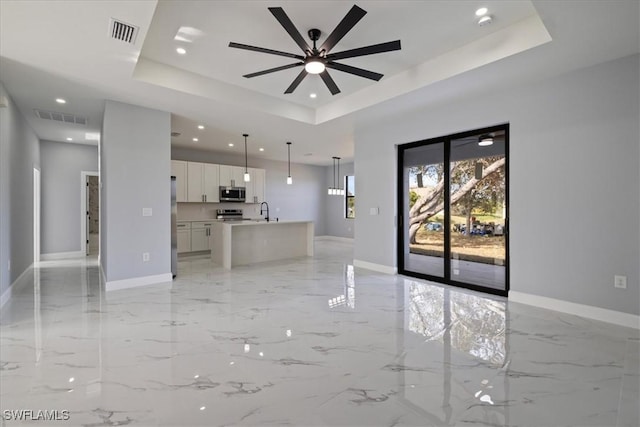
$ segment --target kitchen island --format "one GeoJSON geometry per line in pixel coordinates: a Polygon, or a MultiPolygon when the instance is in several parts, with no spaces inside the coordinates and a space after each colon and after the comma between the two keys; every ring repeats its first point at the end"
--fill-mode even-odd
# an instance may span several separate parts
{"type": "Polygon", "coordinates": [[[211,232],[211,255],[212,261],[228,269],[238,266],[276,260],[307,256],[313,256],[314,250],[314,223],[310,221],[284,221],[247,220],[243,221],[213,222],[211,232]]]}

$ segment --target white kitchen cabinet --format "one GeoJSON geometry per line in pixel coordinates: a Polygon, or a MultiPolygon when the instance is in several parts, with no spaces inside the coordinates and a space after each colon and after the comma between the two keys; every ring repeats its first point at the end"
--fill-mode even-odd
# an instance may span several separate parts
{"type": "Polygon", "coordinates": [[[215,164],[192,162],[187,162],[187,202],[219,202],[219,165],[215,164]]]}
{"type": "Polygon", "coordinates": [[[225,165],[219,165],[219,186],[236,187],[245,187],[244,176],[244,167],[225,165]]]}
{"type": "Polygon", "coordinates": [[[177,222],[177,253],[184,253],[191,252],[191,224],[188,222],[177,222]]]}
{"type": "Polygon", "coordinates": [[[191,233],[191,250],[192,252],[208,250],[208,242],[207,229],[202,228],[200,229],[196,229],[192,228],[191,233]]]}
{"type": "Polygon", "coordinates": [[[266,171],[263,169],[249,168],[249,172],[251,176],[251,182],[247,183],[246,188],[246,203],[260,203],[265,201],[265,191],[266,171]]]}
{"type": "Polygon", "coordinates": [[[171,175],[176,177],[176,202],[187,202],[187,163],[189,163],[185,161],[173,160],[171,162],[171,175]]]}
{"type": "Polygon", "coordinates": [[[205,199],[205,202],[219,202],[219,164],[204,164],[203,177],[203,187],[205,199]]]}
{"type": "Polygon", "coordinates": [[[211,250],[210,244],[211,226],[211,222],[193,222],[191,225],[191,252],[211,250]]]}
{"type": "Polygon", "coordinates": [[[187,167],[187,176],[188,180],[187,191],[187,202],[205,202],[204,196],[203,181],[202,177],[204,172],[204,164],[195,162],[188,162],[187,167]]]}

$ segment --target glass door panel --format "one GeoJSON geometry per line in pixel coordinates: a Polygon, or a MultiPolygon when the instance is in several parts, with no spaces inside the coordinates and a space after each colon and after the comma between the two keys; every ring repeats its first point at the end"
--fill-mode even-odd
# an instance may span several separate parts
{"type": "Polygon", "coordinates": [[[445,278],[445,230],[444,199],[445,181],[444,142],[428,144],[403,150],[402,159],[403,180],[402,185],[403,208],[402,229],[404,245],[402,245],[404,270],[435,277],[445,278]]]}
{"type": "Polygon", "coordinates": [[[455,282],[460,282],[500,290],[506,290],[506,211],[506,138],[504,129],[486,134],[477,134],[451,140],[449,171],[449,222],[451,226],[450,241],[450,279],[455,282]]]}

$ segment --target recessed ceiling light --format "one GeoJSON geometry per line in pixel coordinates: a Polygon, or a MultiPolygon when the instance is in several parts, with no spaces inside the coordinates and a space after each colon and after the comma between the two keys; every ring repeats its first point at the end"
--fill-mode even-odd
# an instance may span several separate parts
{"type": "Polygon", "coordinates": [[[488,11],[489,10],[485,7],[480,7],[482,8],[477,9],[475,13],[476,16],[481,16],[485,15],[488,11]]]}
{"type": "Polygon", "coordinates": [[[61,98],[57,98],[56,101],[57,103],[62,104],[66,104],[66,100],[61,98]]]}
{"type": "Polygon", "coordinates": [[[204,130],[204,126],[202,125],[198,125],[198,129],[202,130],[203,128],[204,130]]]}
{"type": "Polygon", "coordinates": [[[233,147],[235,145],[233,143],[229,143],[228,145],[229,147],[233,147]]]}
{"type": "Polygon", "coordinates": [[[261,147],[260,149],[259,147],[259,151],[263,152],[264,150],[265,149],[261,147]]]}
{"type": "Polygon", "coordinates": [[[193,142],[198,142],[199,141],[198,138],[193,138],[193,140],[192,138],[193,142]]]}
{"type": "Polygon", "coordinates": [[[482,17],[481,17],[478,22],[478,25],[482,26],[487,25],[492,23],[492,18],[490,15],[486,15],[482,17]]]}
{"type": "Polygon", "coordinates": [[[71,141],[74,139],[70,137],[67,137],[66,139],[67,141],[71,141]]]}
{"type": "Polygon", "coordinates": [[[316,98],[317,96],[317,94],[316,93],[312,93],[308,96],[311,98],[316,98]]]}
{"type": "Polygon", "coordinates": [[[177,53],[181,55],[182,55],[186,54],[186,50],[184,48],[180,47],[179,46],[176,50],[177,53]]]}

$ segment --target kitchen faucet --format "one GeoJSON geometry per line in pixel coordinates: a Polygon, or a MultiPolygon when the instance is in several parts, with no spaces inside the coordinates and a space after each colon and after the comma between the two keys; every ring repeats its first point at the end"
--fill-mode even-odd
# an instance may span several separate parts
{"type": "Polygon", "coordinates": [[[269,221],[269,206],[267,202],[262,202],[260,206],[260,215],[262,215],[265,210],[263,209],[263,205],[266,205],[266,216],[265,218],[268,223],[269,221]]]}

